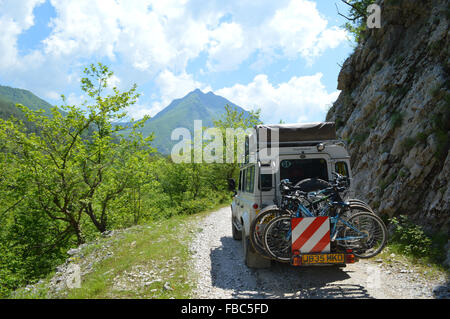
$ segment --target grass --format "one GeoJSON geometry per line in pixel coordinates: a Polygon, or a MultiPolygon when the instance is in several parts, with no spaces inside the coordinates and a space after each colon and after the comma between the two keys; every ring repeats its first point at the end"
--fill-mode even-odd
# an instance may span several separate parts
{"type": "Polygon", "coordinates": [[[382,259],[384,264],[388,265],[398,263],[404,264],[405,268],[414,268],[415,272],[421,275],[427,279],[432,280],[437,279],[443,275],[448,275],[449,271],[442,264],[432,261],[427,257],[422,258],[415,256],[410,255],[406,253],[401,245],[394,243],[389,243],[383,250],[376,258],[382,259]],[[396,255],[393,258],[392,254],[396,255]]]}
{"type": "Polygon", "coordinates": [[[442,232],[436,232],[432,234],[427,233],[418,225],[413,222],[404,214],[388,220],[392,227],[392,232],[387,246],[379,256],[387,264],[400,262],[402,264],[415,268],[416,272],[420,273],[429,279],[433,279],[444,274],[449,274],[449,270],[442,265],[446,257],[446,252],[445,248],[448,238],[447,234],[442,232]]]}
{"type": "Polygon", "coordinates": [[[188,298],[191,287],[187,267],[189,256],[187,244],[190,237],[189,227],[184,227],[188,219],[184,216],[177,216],[170,219],[154,223],[138,228],[133,228],[125,234],[124,238],[114,243],[112,249],[113,257],[103,261],[95,267],[94,271],[83,278],[82,288],[73,289],[68,293],[68,298],[86,299],[99,298],[188,298]],[[148,286],[127,290],[115,289],[115,282],[127,273],[133,271],[133,267],[138,265],[147,270],[157,270],[160,281],[154,282],[148,286]],[[173,290],[164,290],[163,285],[167,282],[173,290]],[[168,260],[172,268],[167,269],[168,260]]]}
{"type": "MultiPolygon", "coordinates": [[[[57,298],[80,299],[168,299],[173,298],[178,299],[191,298],[196,279],[191,267],[191,254],[189,250],[189,244],[199,230],[195,226],[195,221],[214,210],[211,210],[192,215],[180,215],[164,220],[157,221],[140,226],[130,228],[109,238],[101,238],[85,247],[80,252],[85,256],[93,254],[104,246],[112,253],[111,257],[94,264],[91,272],[82,277],[81,288],[74,288],[58,294],[57,298]],[[147,285],[133,283],[134,278],[145,272],[147,285]]],[[[49,275],[38,288],[31,292],[24,288],[16,292],[15,298],[49,298],[49,293],[46,284],[50,281],[51,275],[49,275]]],[[[215,210],[226,205],[222,205],[215,210]]]]}

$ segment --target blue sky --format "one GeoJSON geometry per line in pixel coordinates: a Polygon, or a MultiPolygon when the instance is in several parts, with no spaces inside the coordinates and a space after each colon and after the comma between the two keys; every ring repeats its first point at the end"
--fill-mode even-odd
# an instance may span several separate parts
{"type": "Polygon", "coordinates": [[[0,0],[0,71],[0,84],[27,89],[53,104],[61,104],[60,94],[64,94],[71,104],[78,104],[85,99],[79,86],[83,68],[91,63],[101,62],[108,65],[116,74],[110,83],[125,91],[135,82],[142,95],[137,104],[129,108],[129,116],[137,119],[146,114],[154,115],[176,98],[180,98],[197,87],[205,92],[212,91],[249,110],[261,107],[264,123],[275,123],[281,119],[287,122],[310,122],[324,120],[326,112],[339,93],[336,88],[340,66],[353,50],[347,34],[341,27],[345,20],[337,14],[336,3],[342,13],[347,9],[337,0],[224,1],[176,0],[157,1],[153,0],[76,0],[0,0]]]}

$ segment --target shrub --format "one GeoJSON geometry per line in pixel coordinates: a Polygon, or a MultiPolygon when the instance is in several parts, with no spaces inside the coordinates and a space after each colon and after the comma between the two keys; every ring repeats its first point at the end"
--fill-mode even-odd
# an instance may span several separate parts
{"type": "Polygon", "coordinates": [[[395,217],[390,220],[391,225],[393,225],[393,233],[391,237],[391,242],[397,245],[408,255],[416,257],[428,257],[434,259],[440,259],[442,254],[441,250],[436,247],[433,247],[433,241],[423,230],[419,225],[415,224],[405,215],[401,215],[397,218],[395,217]]]}

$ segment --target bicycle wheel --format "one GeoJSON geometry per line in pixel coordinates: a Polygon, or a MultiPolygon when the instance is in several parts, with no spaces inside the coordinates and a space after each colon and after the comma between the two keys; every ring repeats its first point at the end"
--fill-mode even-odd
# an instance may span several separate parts
{"type": "Polygon", "coordinates": [[[347,202],[352,206],[361,206],[363,208],[362,211],[373,213],[374,213],[371,207],[366,203],[358,199],[348,199],[347,202]]]}
{"type": "Polygon", "coordinates": [[[349,220],[353,215],[364,212],[369,213],[375,215],[375,214],[370,207],[353,202],[349,202],[349,206],[342,213],[341,211],[340,217],[345,220],[349,220]]]}
{"type": "Polygon", "coordinates": [[[348,219],[347,223],[353,227],[350,227],[344,223],[340,226],[344,228],[340,231],[343,238],[340,242],[341,245],[348,249],[352,249],[355,256],[362,258],[370,258],[380,253],[386,244],[388,235],[386,227],[381,219],[372,213],[364,212],[353,215],[348,219]]]}
{"type": "Polygon", "coordinates": [[[264,247],[263,236],[264,231],[268,223],[272,220],[277,217],[285,214],[289,214],[288,212],[275,208],[264,212],[260,213],[255,217],[250,226],[250,240],[253,246],[258,253],[265,257],[270,258],[264,247]]]}
{"type": "Polygon", "coordinates": [[[265,228],[263,237],[264,239],[264,246],[267,253],[274,259],[278,261],[285,262],[289,262],[291,257],[291,216],[279,216],[271,221],[265,228]]]}

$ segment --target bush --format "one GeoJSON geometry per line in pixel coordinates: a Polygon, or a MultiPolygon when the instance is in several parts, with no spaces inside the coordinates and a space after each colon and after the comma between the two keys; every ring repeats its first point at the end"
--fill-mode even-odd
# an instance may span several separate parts
{"type": "Polygon", "coordinates": [[[443,249],[441,243],[437,243],[437,248],[431,237],[427,235],[421,227],[413,222],[405,215],[401,215],[397,218],[395,217],[390,220],[390,222],[393,227],[393,233],[391,237],[391,243],[397,245],[406,254],[414,257],[429,258],[438,261],[442,260],[443,249]]]}

